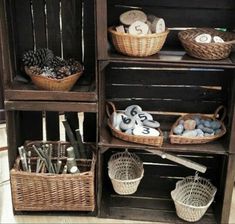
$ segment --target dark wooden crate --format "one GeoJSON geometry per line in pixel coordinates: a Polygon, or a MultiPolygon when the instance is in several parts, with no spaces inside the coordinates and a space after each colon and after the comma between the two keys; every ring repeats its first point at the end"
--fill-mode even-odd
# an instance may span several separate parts
{"type": "Polygon", "coordinates": [[[5,97],[9,100],[29,100],[86,101],[97,101],[95,59],[95,35],[94,0],[87,1],[79,0],[45,0],[19,0],[21,1],[13,0],[10,1],[0,0],[1,10],[1,27],[2,43],[4,43],[5,63],[5,67],[9,67],[4,71],[5,87],[5,97]],[[71,92],[55,92],[38,90],[29,80],[22,68],[21,57],[25,51],[37,48],[48,48],[54,51],[55,55],[67,58],[74,58],[80,61],[84,66],[84,73],[74,86],[71,92]],[[26,79],[24,83],[22,78],[26,79]]]}
{"type": "Polygon", "coordinates": [[[170,144],[168,139],[164,139],[163,150],[176,151],[207,152],[218,154],[225,154],[226,152],[235,153],[235,147],[232,145],[234,133],[234,118],[233,114],[234,100],[234,90],[233,86],[234,80],[233,71],[229,69],[205,68],[200,66],[188,68],[173,66],[163,66],[144,64],[134,64],[130,62],[122,63],[117,62],[115,63],[108,63],[102,68],[100,78],[101,91],[103,95],[100,99],[100,118],[99,122],[100,132],[100,145],[109,147],[113,145],[117,147],[145,147],[130,143],[125,142],[112,137],[106,123],[107,119],[105,111],[105,101],[112,101],[118,110],[123,110],[128,106],[134,104],[140,105],[144,111],[148,111],[153,114],[155,119],[161,123],[161,128],[167,137],[173,124],[180,115],[187,113],[192,113],[213,114],[216,109],[219,105],[224,105],[228,110],[225,121],[227,131],[226,135],[217,141],[211,143],[192,146],[188,145],[179,146],[170,144]]]}
{"type": "MultiPolygon", "coordinates": [[[[129,151],[135,152],[141,159],[144,163],[144,177],[141,182],[136,193],[129,195],[122,196],[115,193],[108,175],[107,164],[109,159],[112,154],[121,150],[119,149],[111,148],[107,150],[101,148],[98,161],[99,173],[98,173],[99,182],[98,192],[99,217],[126,219],[153,221],[172,223],[187,223],[178,218],[176,214],[174,204],[171,198],[170,193],[175,187],[176,182],[186,176],[195,174],[195,171],[189,169],[141,150],[134,149],[129,151]]],[[[227,155],[219,155],[183,153],[177,153],[177,155],[198,162],[207,166],[207,172],[199,175],[209,179],[217,188],[215,200],[208,210],[204,217],[197,223],[227,223],[229,212],[227,207],[231,200],[224,202],[222,198],[226,197],[228,199],[229,195],[231,195],[233,188],[232,182],[224,184],[224,178],[228,175],[235,175],[227,173],[232,163],[234,167],[234,156],[228,159],[227,155]]]]}
{"type": "Polygon", "coordinates": [[[7,129],[9,162],[10,168],[12,168],[18,153],[17,147],[21,146],[27,141],[42,140],[44,135],[48,141],[58,141],[62,139],[60,139],[61,131],[63,134],[63,130],[60,129],[60,125],[62,125],[60,121],[60,116],[64,115],[76,137],[75,130],[83,128],[83,138],[84,142],[91,142],[96,143],[97,139],[96,120],[97,113],[96,103],[93,107],[94,111],[90,111],[91,105],[70,103],[65,104],[57,108],[53,102],[46,102],[44,108],[42,108],[42,102],[39,102],[39,107],[33,102],[28,102],[23,104],[19,104],[22,102],[14,101],[10,101],[6,103],[7,129]],[[84,119],[83,123],[79,122],[78,112],[83,112],[84,119]]]}
{"type": "Polygon", "coordinates": [[[177,36],[178,32],[183,28],[192,27],[203,27],[222,28],[226,28],[229,30],[233,30],[235,26],[234,21],[235,21],[235,17],[233,12],[235,8],[235,3],[230,0],[220,1],[222,0],[210,0],[205,3],[203,0],[190,2],[178,0],[174,1],[169,0],[165,1],[156,1],[152,0],[144,1],[133,0],[128,2],[121,0],[110,0],[112,1],[102,0],[97,6],[97,22],[99,25],[97,28],[98,59],[118,59],[140,61],[150,61],[178,63],[191,63],[220,64],[224,66],[234,66],[234,54],[232,54],[230,58],[217,62],[202,61],[188,56],[183,49],[177,36]],[[171,29],[169,34],[162,50],[156,55],[150,57],[140,58],[128,57],[117,53],[110,42],[108,36],[107,27],[119,24],[119,18],[120,14],[131,9],[139,9],[149,14],[154,14],[165,19],[167,27],[171,29]]]}

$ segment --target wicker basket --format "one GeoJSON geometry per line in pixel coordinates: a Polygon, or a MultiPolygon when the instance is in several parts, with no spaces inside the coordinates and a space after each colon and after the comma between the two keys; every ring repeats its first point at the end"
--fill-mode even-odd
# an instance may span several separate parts
{"type": "Polygon", "coordinates": [[[149,56],[155,54],[159,52],[163,46],[169,32],[168,28],[164,33],[159,33],[149,34],[141,36],[142,35],[133,35],[126,33],[122,33],[115,31],[114,27],[110,27],[108,30],[111,35],[112,42],[116,50],[121,53],[125,55],[138,57],[142,57],[149,56]]]}
{"type": "MultiPolygon", "coordinates": [[[[32,157],[31,162],[31,166],[32,172],[22,171],[21,166],[20,159],[17,157],[14,167],[10,172],[12,194],[13,206],[16,211],[89,211],[94,211],[95,207],[95,189],[94,185],[95,177],[95,168],[96,158],[93,153],[92,159],[83,159],[77,160],[77,165],[81,173],[73,174],[59,174],[39,173],[35,173],[36,165],[36,157],[32,157]]],[[[64,150],[69,146],[67,143],[55,142],[53,145],[53,154],[56,160],[56,151],[60,152],[62,164],[65,164],[66,160],[64,156],[65,154],[64,150]],[[60,149],[57,150],[59,145],[60,149]]],[[[34,142],[29,144],[28,142],[29,148],[25,147],[27,152],[32,144],[41,144],[38,142],[34,142]]]]}
{"type": "Polygon", "coordinates": [[[214,141],[223,136],[226,132],[226,128],[223,122],[224,118],[225,118],[226,110],[224,107],[225,106],[221,106],[217,108],[213,116],[214,117],[207,116],[209,115],[199,114],[187,114],[177,119],[177,120],[172,127],[169,136],[171,144],[199,144],[206,143],[214,141]],[[174,128],[178,125],[180,120],[185,120],[194,118],[195,116],[199,116],[203,119],[211,119],[215,121],[217,121],[221,123],[221,131],[219,134],[212,136],[208,136],[198,137],[200,136],[192,137],[187,137],[179,135],[175,135],[173,132],[174,128]],[[216,119],[218,116],[219,111],[222,110],[223,108],[223,112],[224,112],[220,119],[221,120],[216,119]]]}
{"type": "Polygon", "coordinates": [[[123,132],[118,130],[112,126],[111,119],[110,106],[112,110],[112,112],[115,112],[116,110],[115,105],[111,102],[107,102],[106,107],[106,111],[109,117],[107,123],[110,129],[113,136],[115,136],[115,137],[125,141],[137,143],[139,144],[150,145],[158,147],[162,146],[163,142],[163,134],[159,127],[157,130],[159,131],[160,135],[155,137],[156,136],[143,136],[133,135],[127,134],[123,132]]]}
{"type": "Polygon", "coordinates": [[[54,79],[39,75],[33,75],[30,69],[31,68],[25,67],[25,71],[27,75],[29,75],[32,81],[38,88],[43,90],[58,91],[67,91],[71,90],[71,89],[82,74],[82,71],[69,76],[62,79],[54,79]]]}
{"type": "Polygon", "coordinates": [[[171,196],[174,202],[176,208],[176,212],[179,217],[184,220],[190,222],[195,222],[201,219],[213,201],[217,190],[216,187],[211,184],[207,179],[200,177],[195,178],[195,176],[189,176],[180,181],[177,182],[176,187],[171,193],[171,196]]]}
{"type": "Polygon", "coordinates": [[[200,28],[196,29],[190,29],[178,32],[178,36],[184,48],[189,55],[193,57],[205,60],[218,60],[223,59],[228,57],[232,49],[233,45],[235,42],[235,34],[232,33],[219,31],[211,28],[200,28]],[[224,41],[223,43],[197,43],[194,38],[203,33],[210,34],[213,38],[213,36],[217,36],[221,37],[224,41]]]}
{"type": "Polygon", "coordinates": [[[126,150],[125,152],[115,153],[117,154],[112,155],[108,163],[108,173],[109,177],[111,180],[115,192],[121,195],[128,195],[133,194],[136,192],[140,182],[144,175],[143,163],[140,160],[138,156],[133,153],[130,153],[126,150]]]}

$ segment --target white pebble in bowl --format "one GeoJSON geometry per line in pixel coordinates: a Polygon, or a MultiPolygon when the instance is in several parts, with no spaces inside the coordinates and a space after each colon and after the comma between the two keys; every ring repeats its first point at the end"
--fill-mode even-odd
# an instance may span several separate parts
{"type": "Polygon", "coordinates": [[[157,130],[156,129],[144,126],[138,126],[134,128],[133,131],[133,135],[148,136],[154,136],[156,137],[160,135],[160,132],[157,130]]]}
{"type": "Polygon", "coordinates": [[[200,43],[211,43],[212,39],[211,35],[209,34],[201,34],[199,35],[195,38],[196,43],[197,42],[200,43]]]}

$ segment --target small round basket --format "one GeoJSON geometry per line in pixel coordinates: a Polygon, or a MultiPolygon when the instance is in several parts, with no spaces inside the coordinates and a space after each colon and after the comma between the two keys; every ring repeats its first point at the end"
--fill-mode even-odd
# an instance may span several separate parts
{"type": "Polygon", "coordinates": [[[110,27],[108,30],[111,35],[112,42],[116,50],[121,53],[128,56],[141,57],[149,56],[158,53],[162,48],[169,32],[168,28],[165,32],[161,33],[157,33],[144,35],[132,35],[127,33],[123,33],[115,31],[114,27],[110,27]]]}
{"type": "Polygon", "coordinates": [[[42,90],[57,91],[67,91],[71,90],[71,89],[82,74],[82,68],[81,71],[69,76],[62,79],[54,79],[47,77],[33,74],[30,68],[26,67],[25,66],[25,71],[28,76],[29,74],[29,76],[34,84],[40,89],[42,90]]]}
{"type": "Polygon", "coordinates": [[[195,222],[201,219],[213,201],[217,190],[216,187],[211,184],[207,179],[200,177],[192,176],[188,176],[182,180],[177,182],[176,187],[171,193],[171,196],[174,202],[176,209],[177,216],[184,220],[190,222],[195,222]]]}
{"type": "Polygon", "coordinates": [[[190,29],[178,32],[178,36],[184,48],[189,55],[196,58],[206,60],[218,60],[223,59],[228,57],[232,49],[233,45],[235,42],[235,34],[227,32],[220,31],[212,28],[199,28],[195,29],[190,29]],[[214,43],[216,42],[208,43],[199,43],[195,41],[195,38],[201,34],[209,34],[213,37],[218,36],[224,40],[224,42],[220,43],[214,43]]]}
{"type": "Polygon", "coordinates": [[[114,190],[117,194],[124,195],[128,195],[132,194],[136,192],[139,184],[144,175],[143,163],[142,162],[139,158],[138,156],[133,153],[129,153],[127,150],[124,152],[117,153],[113,155],[112,155],[108,163],[108,173],[109,177],[111,180],[114,190]]]}

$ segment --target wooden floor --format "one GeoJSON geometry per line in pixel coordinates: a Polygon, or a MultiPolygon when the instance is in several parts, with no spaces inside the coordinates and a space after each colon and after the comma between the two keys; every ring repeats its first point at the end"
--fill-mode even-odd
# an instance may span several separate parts
{"type": "MultiPolygon", "coordinates": [[[[76,216],[76,214],[72,216],[65,213],[56,213],[56,215],[51,213],[45,213],[38,215],[32,214],[34,215],[13,215],[12,209],[11,196],[9,179],[7,151],[0,151],[0,223],[59,223],[154,223],[152,222],[144,222],[124,220],[104,219],[93,217],[86,217],[76,216]]],[[[7,138],[6,134],[5,125],[0,124],[0,147],[7,147],[7,138]]],[[[235,189],[234,192],[230,216],[230,220],[229,224],[235,224],[235,189]]]]}

